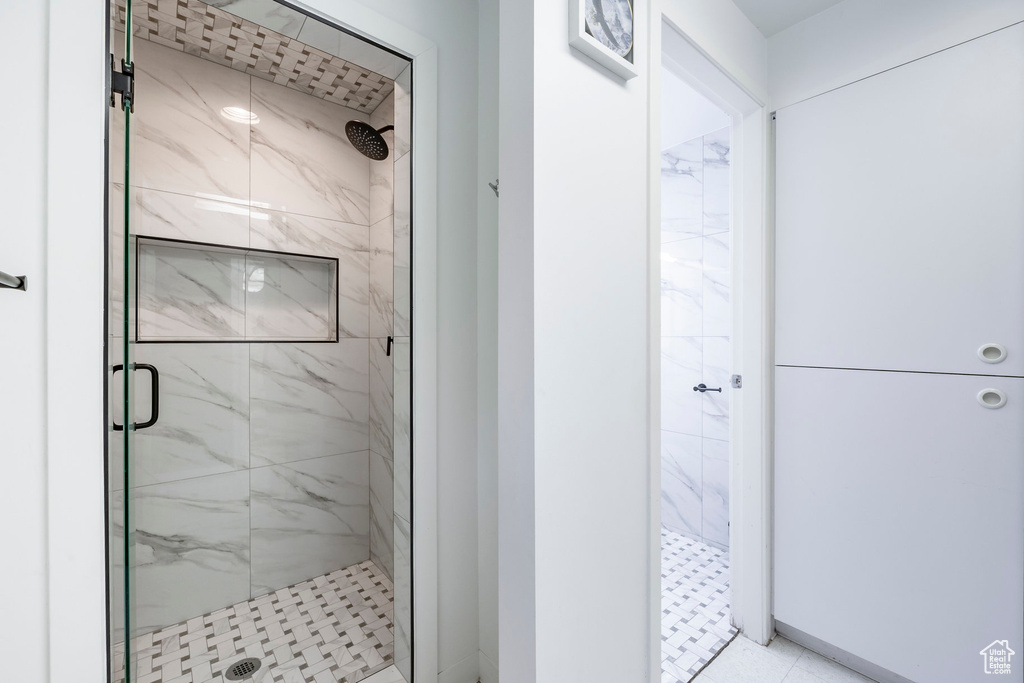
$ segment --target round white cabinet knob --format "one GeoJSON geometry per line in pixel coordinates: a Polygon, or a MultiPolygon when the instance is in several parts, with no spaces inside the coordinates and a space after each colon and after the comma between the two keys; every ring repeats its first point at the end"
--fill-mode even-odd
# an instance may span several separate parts
{"type": "Polygon", "coordinates": [[[1005,347],[1000,344],[994,343],[983,344],[979,349],[977,353],[979,358],[984,362],[992,364],[999,363],[1006,359],[1007,355],[1007,351],[1005,347]]]}
{"type": "Polygon", "coordinates": [[[1001,408],[1006,404],[1007,398],[1006,394],[1001,390],[993,388],[987,388],[980,391],[977,396],[978,402],[984,407],[994,409],[1001,408]]]}

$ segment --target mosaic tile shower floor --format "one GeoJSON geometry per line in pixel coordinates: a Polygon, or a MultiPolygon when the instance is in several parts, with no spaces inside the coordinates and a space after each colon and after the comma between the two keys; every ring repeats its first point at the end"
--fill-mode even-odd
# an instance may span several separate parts
{"type": "Polygon", "coordinates": [[[714,548],[663,528],[661,533],[662,565],[662,683],[687,683],[721,650],[733,639],[737,631],[729,622],[729,561],[728,552],[714,548]]]}
{"type": "MultiPolygon", "coordinates": [[[[261,668],[245,681],[253,683],[354,683],[387,666],[393,661],[393,583],[369,560],[274,592],[134,638],[134,651],[138,661],[134,683],[224,683],[227,668],[242,658],[255,657],[261,659],[261,668]]],[[[114,683],[124,680],[124,644],[115,644],[114,683]]]]}

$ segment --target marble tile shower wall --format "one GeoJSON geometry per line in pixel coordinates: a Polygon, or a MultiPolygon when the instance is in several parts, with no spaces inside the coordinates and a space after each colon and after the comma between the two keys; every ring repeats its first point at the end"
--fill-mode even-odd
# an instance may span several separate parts
{"type": "MultiPolygon", "coordinates": [[[[140,344],[135,347],[135,361],[157,365],[161,379],[161,410],[158,425],[135,435],[131,503],[134,550],[135,633],[145,632],[371,558],[391,577],[395,540],[392,357],[386,356],[386,336],[394,334],[394,287],[390,270],[394,257],[393,161],[371,162],[348,144],[343,127],[351,119],[368,120],[364,114],[141,40],[135,41],[137,106],[133,119],[131,176],[127,187],[112,185],[110,207],[119,207],[123,191],[130,192],[133,231],[139,234],[339,258],[339,342],[335,343],[140,344]],[[222,116],[225,107],[242,107],[258,117],[251,126],[222,116]]],[[[120,337],[121,216],[111,209],[111,334],[120,337]]],[[[123,506],[120,435],[111,440],[111,508],[123,506]]],[[[149,415],[147,378],[137,377],[137,415],[149,415]]],[[[111,177],[116,180],[123,131],[112,130],[111,177]]],[[[375,124],[394,114],[394,95],[373,114],[375,124]]],[[[115,559],[124,529],[115,525],[111,546],[115,559]]],[[[403,534],[398,552],[408,554],[408,534],[403,534]]],[[[193,311],[201,320],[209,311],[193,311]]]]}
{"type": "Polygon", "coordinates": [[[662,523],[669,529],[717,547],[728,548],[729,471],[730,261],[730,130],[726,128],[668,149],[662,155],[661,316],[662,320],[662,523]],[[692,388],[700,383],[724,389],[722,393],[697,393],[692,388]]]}

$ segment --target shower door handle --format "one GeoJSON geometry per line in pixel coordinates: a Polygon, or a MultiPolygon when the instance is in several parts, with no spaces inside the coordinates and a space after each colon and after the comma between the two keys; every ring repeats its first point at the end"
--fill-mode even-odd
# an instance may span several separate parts
{"type": "MultiPolygon", "coordinates": [[[[138,363],[132,365],[132,370],[142,369],[150,372],[152,380],[151,383],[151,415],[149,420],[134,425],[135,431],[154,426],[159,418],[159,371],[151,364],[138,363]]],[[[113,367],[112,375],[124,369],[123,364],[118,364],[113,367]]],[[[115,422],[112,426],[114,431],[123,431],[123,425],[120,425],[115,422]]]]}
{"type": "Polygon", "coordinates": [[[159,374],[157,369],[151,364],[138,363],[134,365],[134,369],[143,369],[149,371],[151,375],[151,415],[149,420],[141,423],[136,423],[135,429],[139,430],[151,427],[156,424],[159,416],[159,374]]]}

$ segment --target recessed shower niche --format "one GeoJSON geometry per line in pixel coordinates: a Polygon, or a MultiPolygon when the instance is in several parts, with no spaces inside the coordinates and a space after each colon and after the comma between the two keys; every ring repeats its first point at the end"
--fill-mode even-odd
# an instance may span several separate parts
{"type": "Polygon", "coordinates": [[[136,241],[137,259],[136,334],[139,342],[289,341],[333,342],[338,340],[338,259],[139,236],[136,241]]]}

